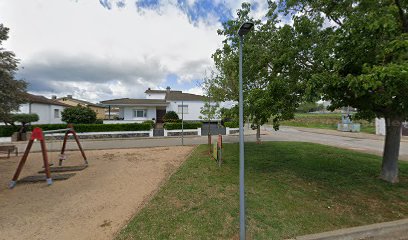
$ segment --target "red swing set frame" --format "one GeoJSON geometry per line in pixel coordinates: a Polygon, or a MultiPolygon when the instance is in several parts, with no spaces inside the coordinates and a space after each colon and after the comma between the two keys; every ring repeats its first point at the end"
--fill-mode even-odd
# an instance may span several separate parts
{"type": "MultiPolygon", "coordinates": [[[[42,131],[42,129],[37,127],[33,129],[31,137],[28,143],[23,156],[22,157],[16,170],[11,182],[10,181],[9,188],[11,189],[15,187],[19,176],[22,170],[27,159],[31,149],[34,141],[40,141],[44,167],[45,169],[46,181],[49,186],[53,183],[51,175],[50,167],[48,159],[47,149],[44,136],[44,133],[53,133],[66,131],[65,132],[62,148],[60,154],[60,156],[64,155],[66,149],[66,145],[69,135],[72,134],[78,146],[83,158],[86,166],[88,165],[88,161],[81,145],[78,136],[70,123],[66,129],[62,129],[46,131],[42,131]]],[[[60,157],[59,161],[59,166],[61,166],[64,158],[60,157]]]]}

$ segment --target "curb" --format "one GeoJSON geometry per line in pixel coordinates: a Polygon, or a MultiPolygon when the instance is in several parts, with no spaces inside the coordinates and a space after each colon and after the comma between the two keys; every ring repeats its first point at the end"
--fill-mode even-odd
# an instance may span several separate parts
{"type": "Polygon", "coordinates": [[[300,236],[293,239],[294,240],[357,240],[355,239],[364,240],[377,240],[384,239],[404,240],[408,239],[408,218],[400,220],[375,224],[357,227],[349,228],[327,232],[315,234],[300,236]]]}

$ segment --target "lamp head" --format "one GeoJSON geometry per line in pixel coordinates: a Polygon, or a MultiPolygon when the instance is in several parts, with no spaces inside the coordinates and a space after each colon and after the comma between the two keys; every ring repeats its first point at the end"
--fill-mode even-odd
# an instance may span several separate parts
{"type": "Polygon", "coordinates": [[[254,25],[254,23],[250,22],[247,22],[243,23],[240,27],[238,31],[238,35],[240,36],[244,36],[245,35],[251,30],[254,25]]]}

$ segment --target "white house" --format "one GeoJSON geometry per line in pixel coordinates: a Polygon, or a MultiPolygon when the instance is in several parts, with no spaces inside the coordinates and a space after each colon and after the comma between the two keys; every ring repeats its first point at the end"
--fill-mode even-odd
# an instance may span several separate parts
{"type": "Polygon", "coordinates": [[[145,93],[146,94],[144,99],[137,99],[125,98],[102,101],[101,103],[110,109],[114,107],[119,108],[119,117],[121,121],[140,122],[148,120],[153,120],[159,123],[163,122],[163,117],[167,111],[175,111],[181,119],[182,112],[184,120],[200,120],[201,115],[200,111],[204,104],[205,98],[204,96],[187,93],[183,93],[182,91],[173,91],[168,86],[166,90],[153,90],[149,88],[145,93]]]}
{"type": "Polygon", "coordinates": [[[59,101],[49,99],[45,97],[31,94],[27,94],[28,103],[21,104],[18,113],[37,114],[39,117],[39,121],[31,123],[34,124],[57,124],[64,123],[61,119],[61,112],[66,108],[71,106],[58,102],[59,101]]]}

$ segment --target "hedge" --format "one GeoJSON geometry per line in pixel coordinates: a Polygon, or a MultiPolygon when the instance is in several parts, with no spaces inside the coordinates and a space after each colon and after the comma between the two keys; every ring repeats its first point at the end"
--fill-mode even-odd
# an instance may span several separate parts
{"type": "Polygon", "coordinates": [[[150,124],[152,129],[153,127],[154,129],[155,124],[156,123],[152,120],[147,120],[142,122],[144,123],[142,124],[150,124]]]}
{"type": "MultiPolygon", "coordinates": [[[[131,123],[129,124],[74,124],[74,128],[76,132],[100,132],[121,131],[149,131],[153,126],[149,123],[131,123]]],[[[28,131],[32,131],[35,127],[39,127],[44,131],[50,130],[54,130],[67,128],[67,124],[41,124],[35,125],[28,126],[28,131]]],[[[0,126],[0,137],[9,137],[14,133],[12,132],[17,132],[20,128],[20,126],[0,126]]]]}
{"type": "MultiPolygon", "coordinates": [[[[183,128],[186,129],[194,129],[201,128],[202,126],[202,122],[184,122],[183,124],[183,128]]],[[[182,124],[180,123],[173,123],[167,122],[169,123],[164,123],[163,128],[167,130],[171,130],[182,129],[182,124]]]]}
{"type": "Polygon", "coordinates": [[[226,127],[233,128],[239,128],[239,123],[237,122],[224,122],[224,126],[226,127]]]}
{"type": "Polygon", "coordinates": [[[20,128],[20,126],[19,126],[4,125],[0,126],[0,137],[10,137],[14,132],[18,132],[20,128]]]}

